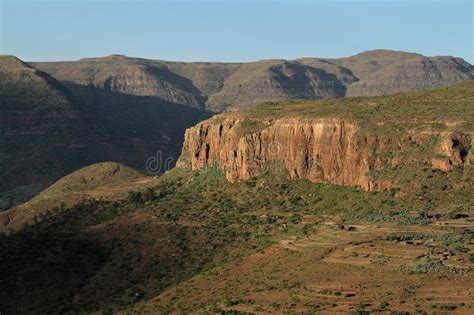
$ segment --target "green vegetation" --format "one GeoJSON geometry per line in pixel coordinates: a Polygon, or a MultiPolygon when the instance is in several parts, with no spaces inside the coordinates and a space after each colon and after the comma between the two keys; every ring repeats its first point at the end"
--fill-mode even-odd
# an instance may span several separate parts
{"type": "MultiPolygon", "coordinates": [[[[35,245],[38,251],[57,251],[61,256],[72,257],[77,254],[76,249],[59,245],[49,246],[50,242],[37,242],[36,239],[49,239],[53,242],[66,239],[77,239],[84,244],[84,260],[92,254],[99,263],[86,265],[81,283],[87,283],[65,291],[61,286],[56,289],[63,293],[51,295],[70,311],[127,308],[138,300],[155,296],[167,288],[194,275],[202,273],[210,276],[219,272],[216,267],[267,247],[282,238],[311,235],[324,215],[342,215],[343,222],[357,218],[358,220],[407,216],[407,198],[394,198],[394,191],[364,192],[357,188],[311,183],[305,180],[290,181],[283,175],[266,173],[249,181],[231,183],[226,180],[222,171],[214,168],[201,170],[174,169],[161,177],[158,186],[138,191],[130,191],[125,199],[114,201],[87,199],[69,208],[53,208],[35,224],[26,228],[21,232],[2,239],[1,255],[8,258],[2,260],[1,267],[10,270],[12,282],[5,284],[7,288],[14,285],[13,279],[31,271],[43,268],[43,260],[31,261],[23,271],[22,258],[10,252],[20,246],[26,253],[28,247],[35,245]],[[81,295],[81,300],[73,305],[67,302],[72,296],[81,295]],[[310,223],[304,221],[309,217],[317,218],[310,223]],[[108,279],[106,288],[100,279],[108,279]],[[100,296],[96,296],[97,287],[102,292],[100,296]],[[149,251],[158,245],[159,251],[149,251]],[[87,248],[95,248],[91,254],[87,248]]],[[[388,240],[420,240],[435,239],[447,246],[453,246],[463,240],[457,236],[441,236],[408,234],[387,236],[388,240]]],[[[412,273],[420,273],[445,270],[444,265],[431,262],[427,264],[403,269],[412,273]]],[[[43,297],[35,304],[30,304],[33,309],[48,311],[53,300],[43,297]]],[[[28,283],[39,296],[44,287],[31,277],[28,283]]],[[[382,265],[389,261],[382,257],[375,260],[382,265]]],[[[125,179],[137,175],[125,170],[125,179]]],[[[347,230],[358,230],[347,224],[347,230]]],[[[338,290],[327,294],[339,295],[338,290]]]]}
{"type": "Polygon", "coordinates": [[[245,119],[237,124],[234,129],[237,134],[244,135],[250,133],[255,133],[260,131],[269,126],[261,121],[255,120],[245,119]]]}
{"type": "Polygon", "coordinates": [[[401,271],[407,272],[411,274],[425,274],[429,273],[432,274],[453,273],[462,273],[463,271],[456,268],[446,266],[443,262],[439,261],[429,261],[417,264],[413,266],[403,266],[398,269],[401,271]]]}
{"type": "Polygon", "coordinates": [[[474,96],[473,81],[468,81],[435,90],[370,97],[358,97],[316,101],[312,100],[302,101],[269,102],[243,109],[238,113],[244,116],[248,115],[257,118],[264,118],[319,117],[323,116],[327,117],[348,118],[373,123],[383,121],[384,125],[360,125],[374,128],[390,128],[397,130],[404,127],[395,123],[402,121],[406,122],[412,120],[415,125],[417,122],[416,118],[433,119],[433,120],[446,119],[464,120],[467,124],[471,124],[474,120],[474,109],[472,105],[472,100],[474,96]],[[446,103],[449,99],[449,110],[446,110],[446,103]]]}
{"type": "Polygon", "coordinates": [[[128,167],[112,162],[105,162],[91,165],[80,169],[66,176],[42,192],[39,196],[45,195],[49,196],[58,194],[63,195],[69,193],[75,193],[87,190],[92,190],[98,187],[104,186],[109,187],[134,179],[142,175],[140,173],[128,167]]]}
{"type": "Polygon", "coordinates": [[[462,244],[472,238],[468,235],[441,235],[419,234],[407,234],[399,236],[394,234],[390,234],[386,236],[386,240],[397,241],[415,241],[419,240],[424,241],[438,241],[443,245],[447,247],[453,245],[462,244]]]}
{"type": "MultiPolygon", "coordinates": [[[[68,209],[53,209],[36,224],[26,228],[21,232],[2,240],[2,257],[9,257],[2,261],[2,266],[9,268],[13,279],[24,272],[21,263],[10,251],[17,247],[14,243],[21,239],[25,250],[36,237],[51,239],[78,238],[90,246],[97,247],[106,263],[88,265],[83,279],[88,285],[69,290],[71,295],[81,293],[82,299],[73,306],[65,302],[71,297],[61,295],[60,303],[78,310],[91,311],[110,307],[121,308],[136,302],[136,292],[140,292],[138,297],[154,296],[169,286],[202,271],[266,247],[274,240],[293,235],[307,235],[312,233],[312,226],[303,223],[304,216],[357,212],[361,209],[370,209],[382,212],[404,204],[394,198],[392,192],[366,193],[354,187],[341,187],[325,184],[315,185],[305,180],[289,181],[282,175],[265,174],[253,180],[254,184],[228,182],[221,171],[212,168],[200,171],[176,169],[162,176],[159,186],[129,193],[126,199],[118,201],[85,200],[68,209]],[[110,279],[108,287],[99,298],[91,290],[103,285],[102,277],[110,279]],[[162,248],[154,254],[149,253],[146,260],[137,259],[150,248],[158,245],[162,248]],[[120,277],[120,281],[114,285],[115,279],[126,271],[128,275],[120,277]],[[100,245],[96,239],[101,239],[100,245]]],[[[35,241],[38,250],[56,250],[66,257],[77,255],[72,248],[47,248],[35,241]]],[[[51,301],[47,299],[31,305],[37,310],[47,311],[51,301]]],[[[31,278],[29,285],[40,293],[41,285],[31,278]]],[[[42,268],[43,261],[31,261],[32,266],[26,269],[42,268]]]]}

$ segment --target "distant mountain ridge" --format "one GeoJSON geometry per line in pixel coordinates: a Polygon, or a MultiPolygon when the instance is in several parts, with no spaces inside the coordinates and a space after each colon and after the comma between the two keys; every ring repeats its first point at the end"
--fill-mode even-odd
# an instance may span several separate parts
{"type": "Polygon", "coordinates": [[[78,104],[72,95],[62,84],[45,72],[35,69],[14,56],[0,56],[0,108],[1,112],[0,121],[3,129],[12,129],[23,128],[28,125],[40,125],[51,124],[58,125],[79,119],[79,108],[78,104]],[[20,94],[22,99],[18,100],[20,94]]]}
{"type": "Polygon", "coordinates": [[[143,59],[116,55],[99,58],[89,58],[68,62],[33,62],[32,65],[51,74],[66,85],[76,95],[84,96],[92,88],[112,92],[142,96],[150,96],[165,102],[176,103],[217,112],[258,102],[292,99],[324,99],[357,96],[370,96],[439,87],[462,81],[474,79],[474,67],[460,58],[446,56],[428,57],[419,54],[385,50],[375,50],[340,59],[304,58],[293,60],[265,60],[247,63],[181,62],[143,59]]]}

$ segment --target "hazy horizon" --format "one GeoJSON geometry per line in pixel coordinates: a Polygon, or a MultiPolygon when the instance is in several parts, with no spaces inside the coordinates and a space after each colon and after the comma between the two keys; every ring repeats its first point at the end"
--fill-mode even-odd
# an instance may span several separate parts
{"type": "MultiPolygon", "coordinates": [[[[108,55],[96,56],[91,56],[83,57],[76,59],[69,59],[47,60],[30,60],[21,58],[17,55],[11,54],[0,54],[6,56],[14,56],[20,59],[25,62],[62,62],[77,61],[85,59],[92,59],[105,58],[113,56],[123,56],[127,58],[139,59],[154,60],[159,60],[173,62],[200,63],[249,63],[262,61],[275,60],[295,60],[309,58],[332,59],[348,58],[363,53],[373,51],[389,51],[409,53],[418,54],[420,53],[412,51],[399,51],[381,48],[374,49],[368,50],[358,52],[350,55],[337,57],[333,57],[327,56],[323,57],[319,56],[304,56],[293,58],[268,58],[255,60],[235,61],[205,60],[180,60],[157,58],[147,58],[140,56],[134,56],[126,55],[119,53],[113,53],[108,55]]],[[[458,57],[460,56],[448,55],[425,55],[421,54],[426,57],[445,57],[447,56],[458,57]]],[[[466,61],[471,64],[469,61],[464,59],[466,61]]]]}
{"type": "Polygon", "coordinates": [[[0,54],[13,54],[24,61],[64,61],[118,54],[140,58],[195,62],[245,62],[269,59],[296,59],[306,57],[335,58],[346,57],[370,50],[385,49],[418,53],[427,56],[451,56],[460,57],[470,63],[474,64],[473,33],[473,1],[430,1],[426,0],[406,1],[269,1],[155,1],[66,1],[0,0],[1,28],[0,54]]]}

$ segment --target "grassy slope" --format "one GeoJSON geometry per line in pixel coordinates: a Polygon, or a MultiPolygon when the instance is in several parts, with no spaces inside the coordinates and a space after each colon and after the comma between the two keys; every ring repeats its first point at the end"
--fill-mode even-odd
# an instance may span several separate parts
{"type": "Polygon", "coordinates": [[[474,119],[474,110],[473,106],[474,96],[474,81],[467,81],[446,87],[427,91],[404,93],[371,97],[357,97],[332,100],[299,100],[283,102],[269,102],[246,108],[237,112],[228,113],[228,115],[235,115],[251,116],[257,118],[262,118],[321,117],[319,116],[350,118],[365,122],[370,122],[374,123],[382,121],[386,123],[392,123],[427,119],[434,120],[460,120],[472,123],[474,119]]]}
{"type": "Polygon", "coordinates": [[[102,198],[113,199],[119,199],[124,197],[129,189],[133,189],[136,185],[143,188],[155,181],[153,177],[144,177],[144,175],[130,168],[120,164],[112,162],[105,162],[91,165],[78,170],[64,177],[40,193],[35,197],[29,201],[10,210],[0,213],[0,231],[14,231],[19,230],[25,225],[32,224],[48,213],[51,213],[52,209],[61,208],[76,204],[82,200],[98,196],[102,198]]]}
{"type": "Polygon", "coordinates": [[[116,185],[125,181],[134,179],[140,176],[140,173],[128,167],[112,162],[104,162],[85,167],[74,172],[68,175],[57,182],[41,193],[38,197],[42,196],[61,195],[70,192],[77,192],[94,189],[104,185],[116,185]]]}

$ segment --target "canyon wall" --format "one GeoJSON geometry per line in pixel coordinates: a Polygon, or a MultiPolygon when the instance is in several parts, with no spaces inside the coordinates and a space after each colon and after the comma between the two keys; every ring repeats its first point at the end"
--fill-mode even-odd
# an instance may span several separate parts
{"type": "Polygon", "coordinates": [[[224,113],[186,130],[183,152],[177,167],[189,166],[193,169],[199,169],[209,166],[216,166],[225,170],[227,179],[231,181],[246,180],[256,176],[270,167],[272,171],[285,172],[290,179],[305,178],[315,183],[328,182],[339,185],[357,186],[369,191],[393,187],[390,181],[372,178],[371,171],[387,165],[393,166],[410,161],[410,155],[405,154],[413,144],[428,145],[433,137],[442,137],[434,150],[440,153],[425,161],[435,167],[447,171],[454,165],[462,165],[470,162],[457,146],[467,147],[472,140],[467,135],[456,141],[450,133],[412,135],[404,132],[390,132],[386,133],[366,132],[356,120],[337,118],[306,118],[250,119],[224,113]]]}

